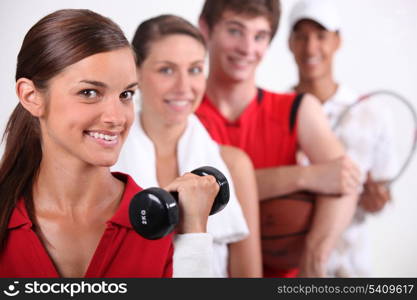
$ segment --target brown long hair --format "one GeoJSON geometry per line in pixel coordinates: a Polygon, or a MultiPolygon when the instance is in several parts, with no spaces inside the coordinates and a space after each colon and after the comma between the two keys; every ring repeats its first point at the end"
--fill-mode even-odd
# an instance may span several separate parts
{"type": "MultiPolygon", "coordinates": [[[[67,9],[54,12],[41,19],[27,32],[18,56],[15,79],[26,78],[32,80],[36,88],[41,91],[47,91],[49,80],[58,74],[65,68],[91,55],[130,46],[119,26],[109,19],[89,10],[75,9],[67,9]]],[[[34,221],[34,210],[32,190],[37,176],[42,157],[42,145],[39,120],[33,116],[19,103],[14,110],[6,126],[2,141],[6,141],[4,153],[0,165],[0,250],[5,246],[7,235],[7,227],[13,210],[18,200],[23,196],[30,218],[34,221]]]]}
{"type": "Polygon", "coordinates": [[[238,14],[249,15],[247,16],[254,17],[263,16],[267,18],[271,27],[271,41],[277,31],[279,24],[281,12],[280,0],[206,0],[203,6],[200,16],[207,24],[209,29],[212,30],[214,26],[221,18],[224,11],[228,10],[238,14]]]}
{"type": "Polygon", "coordinates": [[[139,25],[134,35],[132,42],[133,49],[136,57],[136,64],[139,68],[148,55],[150,46],[151,43],[159,40],[167,36],[175,34],[182,34],[190,36],[199,42],[205,47],[206,47],[205,41],[199,29],[186,20],[178,16],[168,14],[164,14],[147,20],[139,25]]]}

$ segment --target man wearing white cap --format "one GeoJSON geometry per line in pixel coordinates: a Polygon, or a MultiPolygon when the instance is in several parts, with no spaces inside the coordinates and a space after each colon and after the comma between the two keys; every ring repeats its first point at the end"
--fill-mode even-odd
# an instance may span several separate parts
{"type": "MultiPolygon", "coordinates": [[[[341,19],[333,1],[321,0],[302,0],[295,4],[290,14],[290,31],[289,46],[298,67],[299,81],[294,90],[298,93],[309,93],[315,95],[321,102],[329,120],[337,135],[346,147],[348,155],[359,165],[363,175],[364,187],[354,219],[330,257],[328,265],[328,272],[331,276],[342,277],[356,277],[371,276],[369,238],[366,231],[365,220],[366,213],[378,212],[383,208],[390,198],[390,192],[383,182],[394,174],[396,164],[390,129],[389,122],[389,115],[385,112],[378,111],[370,104],[364,104],[359,108],[351,112],[349,120],[334,128],[339,117],[346,107],[357,99],[359,95],[346,87],[337,83],[334,78],[332,68],[334,55],[340,47],[341,41],[340,33],[341,19]],[[368,122],[361,122],[364,118],[368,122]]],[[[303,164],[308,163],[301,153],[298,160],[303,164]]]]}

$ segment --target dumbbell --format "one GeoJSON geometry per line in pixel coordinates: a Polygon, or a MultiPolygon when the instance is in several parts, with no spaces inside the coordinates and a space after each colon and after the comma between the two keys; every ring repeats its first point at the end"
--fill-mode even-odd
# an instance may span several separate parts
{"type": "MultiPolygon", "coordinates": [[[[134,196],[130,202],[129,211],[130,221],[134,230],[144,238],[152,240],[161,238],[170,233],[175,227],[179,221],[178,192],[168,192],[161,188],[153,187],[141,191],[134,196]]],[[[213,167],[207,166],[194,169],[191,173],[201,176],[211,175],[214,176],[220,188],[218,193],[211,208],[210,215],[214,214],[222,210],[228,203],[230,194],[228,182],[226,178],[220,171],[213,167]]]]}

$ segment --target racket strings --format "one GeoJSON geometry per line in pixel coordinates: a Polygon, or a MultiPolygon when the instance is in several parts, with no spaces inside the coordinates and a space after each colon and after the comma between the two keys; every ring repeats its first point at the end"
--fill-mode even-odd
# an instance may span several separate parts
{"type": "Polygon", "coordinates": [[[393,91],[389,90],[377,90],[360,96],[357,100],[345,108],[342,112],[339,117],[334,124],[333,129],[334,130],[339,127],[351,110],[358,105],[376,96],[382,96],[380,95],[390,96],[405,105],[405,106],[411,114],[413,120],[414,126],[414,136],[410,150],[407,154],[405,160],[400,166],[399,171],[391,179],[387,181],[387,185],[389,185],[398,179],[407,169],[415,153],[417,146],[417,113],[415,109],[411,103],[406,98],[399,94],[393,91]]]}

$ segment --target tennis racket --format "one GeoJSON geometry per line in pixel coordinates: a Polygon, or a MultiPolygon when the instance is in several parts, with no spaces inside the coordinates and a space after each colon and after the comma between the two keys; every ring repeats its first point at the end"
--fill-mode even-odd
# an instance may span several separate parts
{"type": "MultiPolygon", "coordinates": [[[[377,90],[361,96],[354,102],[345,108],[333,124],[333,130],[336,131],[348,123],[351,118],[355,122],[359,122],[357,115],[364,115],[372,109],[373,115],[378,114],[378,110],[384,109],[385,113],[389,113],[391,117],[392,134],[394,146],[396,150],[397,158],[397,162],[396,171],[390,177],[386,179],[388,185],[390,185],[401,177],[407,169],[411,162],[417,147],[417,113],[410,101],[403,96],[391,90],[377,90]]],[[[360,130],[360,128],[355,129],[360,130]]]]}

